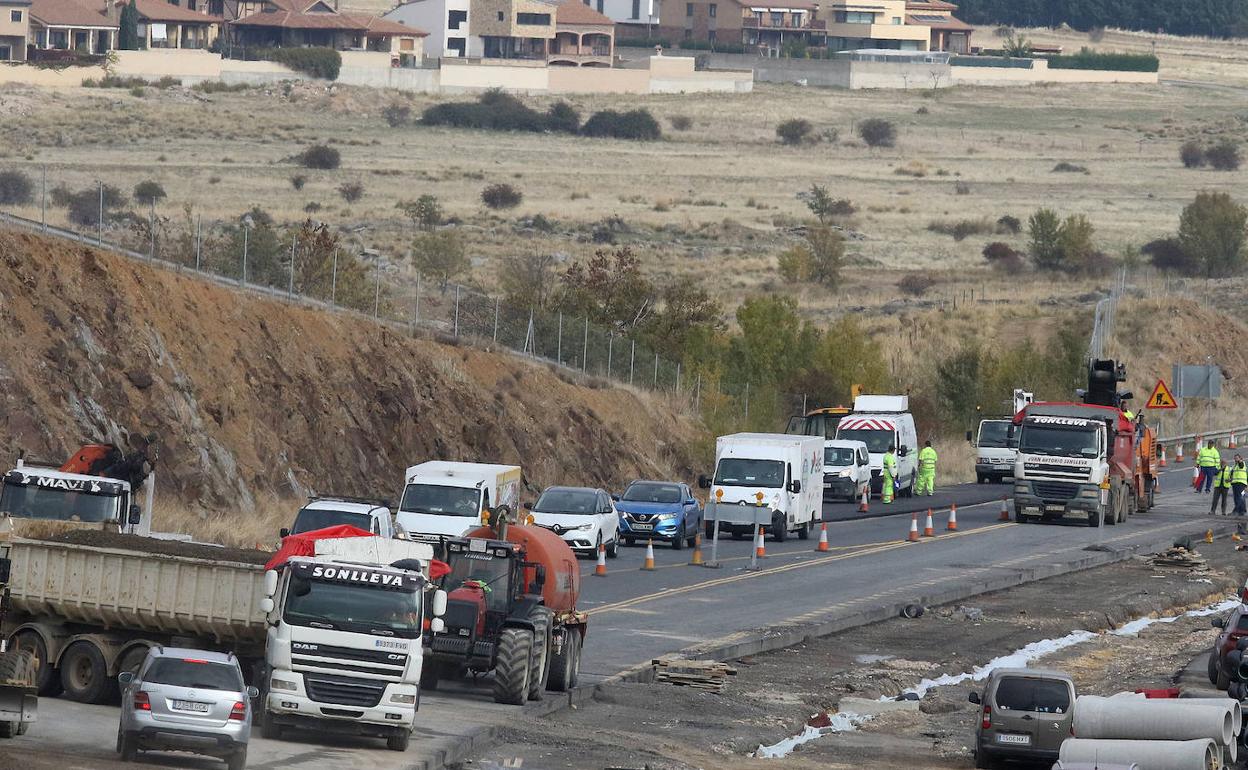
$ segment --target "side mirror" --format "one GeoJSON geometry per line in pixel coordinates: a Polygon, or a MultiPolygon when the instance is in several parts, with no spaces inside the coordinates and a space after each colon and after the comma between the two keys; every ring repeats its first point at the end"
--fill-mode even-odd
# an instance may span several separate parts
{"type": "Polygon", "coordinates": [[[291,532],[289,528],[284,527],[279,530],[279,537],[283,539],[290,536],[291,532]]]}
{"type": "Polygon", "coordinates": [[[907,447],[901,446],[898,453],[900,457],[906,457],[909,451],[907,447]]]}
{"type": "Polygon", "coordinates": [[[613,494],[609,497],[615,502],[620,502],[622,497],[618,494],[613,494]]]}
{"type": "Polygon", "coordinates": [[[253,700],[259,697],[259,689],[254,686],[248,686],[245,691],[248,698],[253,700]]]}
{"type": "Polygon", "coordinates": [[[699,475],[698,480],[698,484],[699,488],[704,489],[709,489],[711,485],[711,479],[705,475],[699,475]]]}
{"type": "Polygon", "coordinates": [[[433,600],[432,613],[435,618],[439,618],[446,614],[447,606],[447,591],[440,589],[434,592],[433,600]]]}
{"type": "Polygon", "coordinates": [[[137,525],[141,523],[142,515],[141,509],[136,503],[129,506],[128,515],[128,523],[131,525],[137,525]]]}
{"type": "Polygon", "coordinates": [[[435,617],[430,622],[430,631],[435,634],[445,632],[445,623],[441,617],[435,617]]]}
{"type": "Polygon", "coordinates": [[[277,589],[279,576],[277,570],[267,570],[264,576],[264,590],[266,597],[271,598],[275,595],[277,589]]]}
{"type": "Polygon", "coordinates": [[[1223,629],[1225,627],[1225,623],[1224,619],[1215,617],[1210,621],[1213,628],[1223,629]]]}
{"type": "Polygon", "coordinates": [[[544,587],[547,578],[547,574],[545,566],[539,565],[535,568],[534,589],[531,593],[540,593],[544,587]]]}
{"type": "Polygon", "coordinates": [[[968,696],[968,701],[973,704],[977,705],[981,705],[981,700],[979,694],[976,692],[971,692],[968,696]]]}
{"type": "Polygon", "coordinates": [[[260,602],[260,608],[263,613],[267,615],[273,612],[275,608],[274,600],[270,597],[265,597],[260,602]]]}
{"type": "Polygon", "coordinates": [[[521,504],[523,509],[529,511],[533,510],[533,504],[529,502],[525,502],[521,504]]]}
{"type": "Polygon", "coordinates": [[[973,443],[974,441],[973,432],[968,430],[965,435],[967,443],[973,443]]]}
{"type": "Polygon", "coordinates": [[[124,671],[119,673],[117,678],[119,683],[122,687],[126,687],[134,681],[134,673],[130,671],[124,671]]]}
{"type": "Polygon", "coordinates": [[[789,491],[794,494],[800,493],[802,488],[801,481],[799,480],[793,480],[789,486],[789,491]]]}
{"type": "Polygon", "coordinates": [[[1134,399],[1133,392],[1129,391],[1119,393],[1119,397],[1120,401],[1128,401],[1134,399]]]}

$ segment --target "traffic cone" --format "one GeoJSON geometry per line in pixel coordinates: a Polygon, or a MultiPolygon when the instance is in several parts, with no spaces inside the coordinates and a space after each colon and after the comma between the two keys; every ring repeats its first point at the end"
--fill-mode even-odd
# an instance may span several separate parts
{"type": "Polygon", "coordinates": [[[695,536],[694,546],[691,560],[689,563],[690,566],[700,566],[704,565],[702,551],[702,535],[699,531],[695,536]]]}
{"type": "Polygon", "coordinates": [[[858,510],[860,512],[868,512],[870,491],[869,484],[863,491],[858,510]]]}
{"type": "Polygon", "coordinates": [[[760,526],[757,530],[755,545],[755,556],[759,559],[765,558],[765,536],[761,527],[760,526]]]}
{"type": "Polygon", "coordinates": [[[1199,491],[1200,485],[1200,470],[1198,466],[1193,466],[1193,478],[1192,483],[1193,487],[1199,491]]]}
{"type": "Polygon", "coordinates": [[[597,563],[593,574],[596,576],[606,576],[607,572],[605,556],[605,545],[600,544],[598,550],[597,563]]]}
{"type": "Polygon", "coordinates": [[[1212,529],[1208,529],[1205,534],[1204,542],[1210,544],[1214,542],[1212,529]]]}
{"type": "Polygon", "coordinates": [[[1004,522],[1010,521],[1010,516],[1008,508],[1008,497],[1003,496],[1001,500],[1001,506],[999,518],[998,520],[1004,522]]]}
{"type": "Polygon", "coordinates": [[[934,537],[934,529],[932,515],[932,510],[928,508],[923,535],[925,537],[934,537]]]}
{"type": "Polygon", "coordinates": [[[827,536],[827,526],[825,522],[821,526],[820,538],[816,550],[818,552],[825,552],[829,551],[829,546],[827,536]]]}
{"type": "Polygon", "coordinates": [[[1176,448],[1176,462],[1181,463],[1184,461],[1183,448],[1182,442],[1179,442],[1176,448]]]}
{"type": "Polygon", "coordinates": [[[1166,449],[1163,445],[1161,448],[1159,464],[1160,467],[1167,467],[1167,460],[1166,449]]]}
{"type": "Polygon", "coordinates": [[[1231,433],[1229,438],[1228,447],[1230,449],[1237,449],[1236,435],[1235,433],[1231,433]]]}
{"type": "Polygon", "coordinates": [[[647,571],[651,571],[655,570],[655,562],[652,538],[647,540],[647,545],[643,564],[640,570],[647,571]]]}
{"type": "Polygon", "coordinates": [[[948,531],[958,531],[957,518],[957,513],[956,504],[952,504],[946,529],[948,531]]]}
{"type": "Polygon", "coordinates": [[[917,525],[917,513],[912,513],[912,519],[908,536],[908,542],[919,542],[919,535],[917,525]]]}

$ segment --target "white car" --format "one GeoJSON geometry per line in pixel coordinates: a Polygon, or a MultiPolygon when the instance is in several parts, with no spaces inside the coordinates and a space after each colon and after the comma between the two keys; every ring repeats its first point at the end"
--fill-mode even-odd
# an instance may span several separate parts
{"type": "Polygon", "coordinates": [[[859,501],[871,482],[871,472],[869,454],[866,444],[861,441],[839,440],[827,440],[824,445],[823,480],[823,500],[839,498],[851,503],[859,501]]]}
{"type": "Polygon", "coordinates": [[[531,511],[536,525],[550,530],[564,539],[577,554],[596,555],[600,544],[604,546],[607,557],[614,558],[618,555],[619,537],[619,516],[609,495],[601,489],[578,487],[550,487],[544,491],[535,504],[524,506],[531,511]]]}

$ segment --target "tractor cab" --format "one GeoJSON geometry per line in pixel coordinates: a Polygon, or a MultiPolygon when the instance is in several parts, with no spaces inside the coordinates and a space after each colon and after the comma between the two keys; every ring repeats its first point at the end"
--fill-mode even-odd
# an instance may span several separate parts
{"type": "Polygon", "coordinates": [[[835,439],[839,423],[842,418],[852,413],[853,409],[843,406],[813,409],[805,415],[791,416],[784,432],[790,435],[806,435],[819,436],[825,439],[835,439]]]}
{"type": "Polygon", "coordinates": [[[451,570],[442,580],[442,586],[448,595],[445,632],[437,637],[436,644],[451,646],[467,656],[469,665],[477,658],[487,669],[492,660],[493,646],[489,640],[495,638],[523,594],[524,565],[522,554],[515,543],[483,538],[458,538],[446,542],[446,561],[451,570]]]}

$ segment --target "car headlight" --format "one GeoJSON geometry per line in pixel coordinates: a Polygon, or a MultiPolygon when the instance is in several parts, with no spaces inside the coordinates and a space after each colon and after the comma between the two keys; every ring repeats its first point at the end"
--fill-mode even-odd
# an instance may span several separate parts
{"type": "Polygon", "coordinates": [[[841,471],[840,471],[838,475],[843,478],[847,478],[851,477],[853,472],[851,468],[847,468],[841,471]]]}
{"type": "Polygon", "coordinates": [[[594,524],[585,524],[570,528],[568,531],[587,531],[593,529],[594,524]]]}
{"type": "Polygon", "coordinates": [[[661,513],[657,517],[659,521],[672,521],[678,518],[678,514],[674,512],[669,512],[665,513],[661,513]]]}
{"type": "Polygon", "coordinates": [[[406,694],[393,694],[390,699],[392,703],[407,704],[415,704],[416,695],[406,694]]]}
{"type": "Polygon", "coordinates": [[[294,692],[298,692],[298,687],[296,682],[276,678],[272,678],[270,682],[270,690],[276,690],[294,692]]]}

